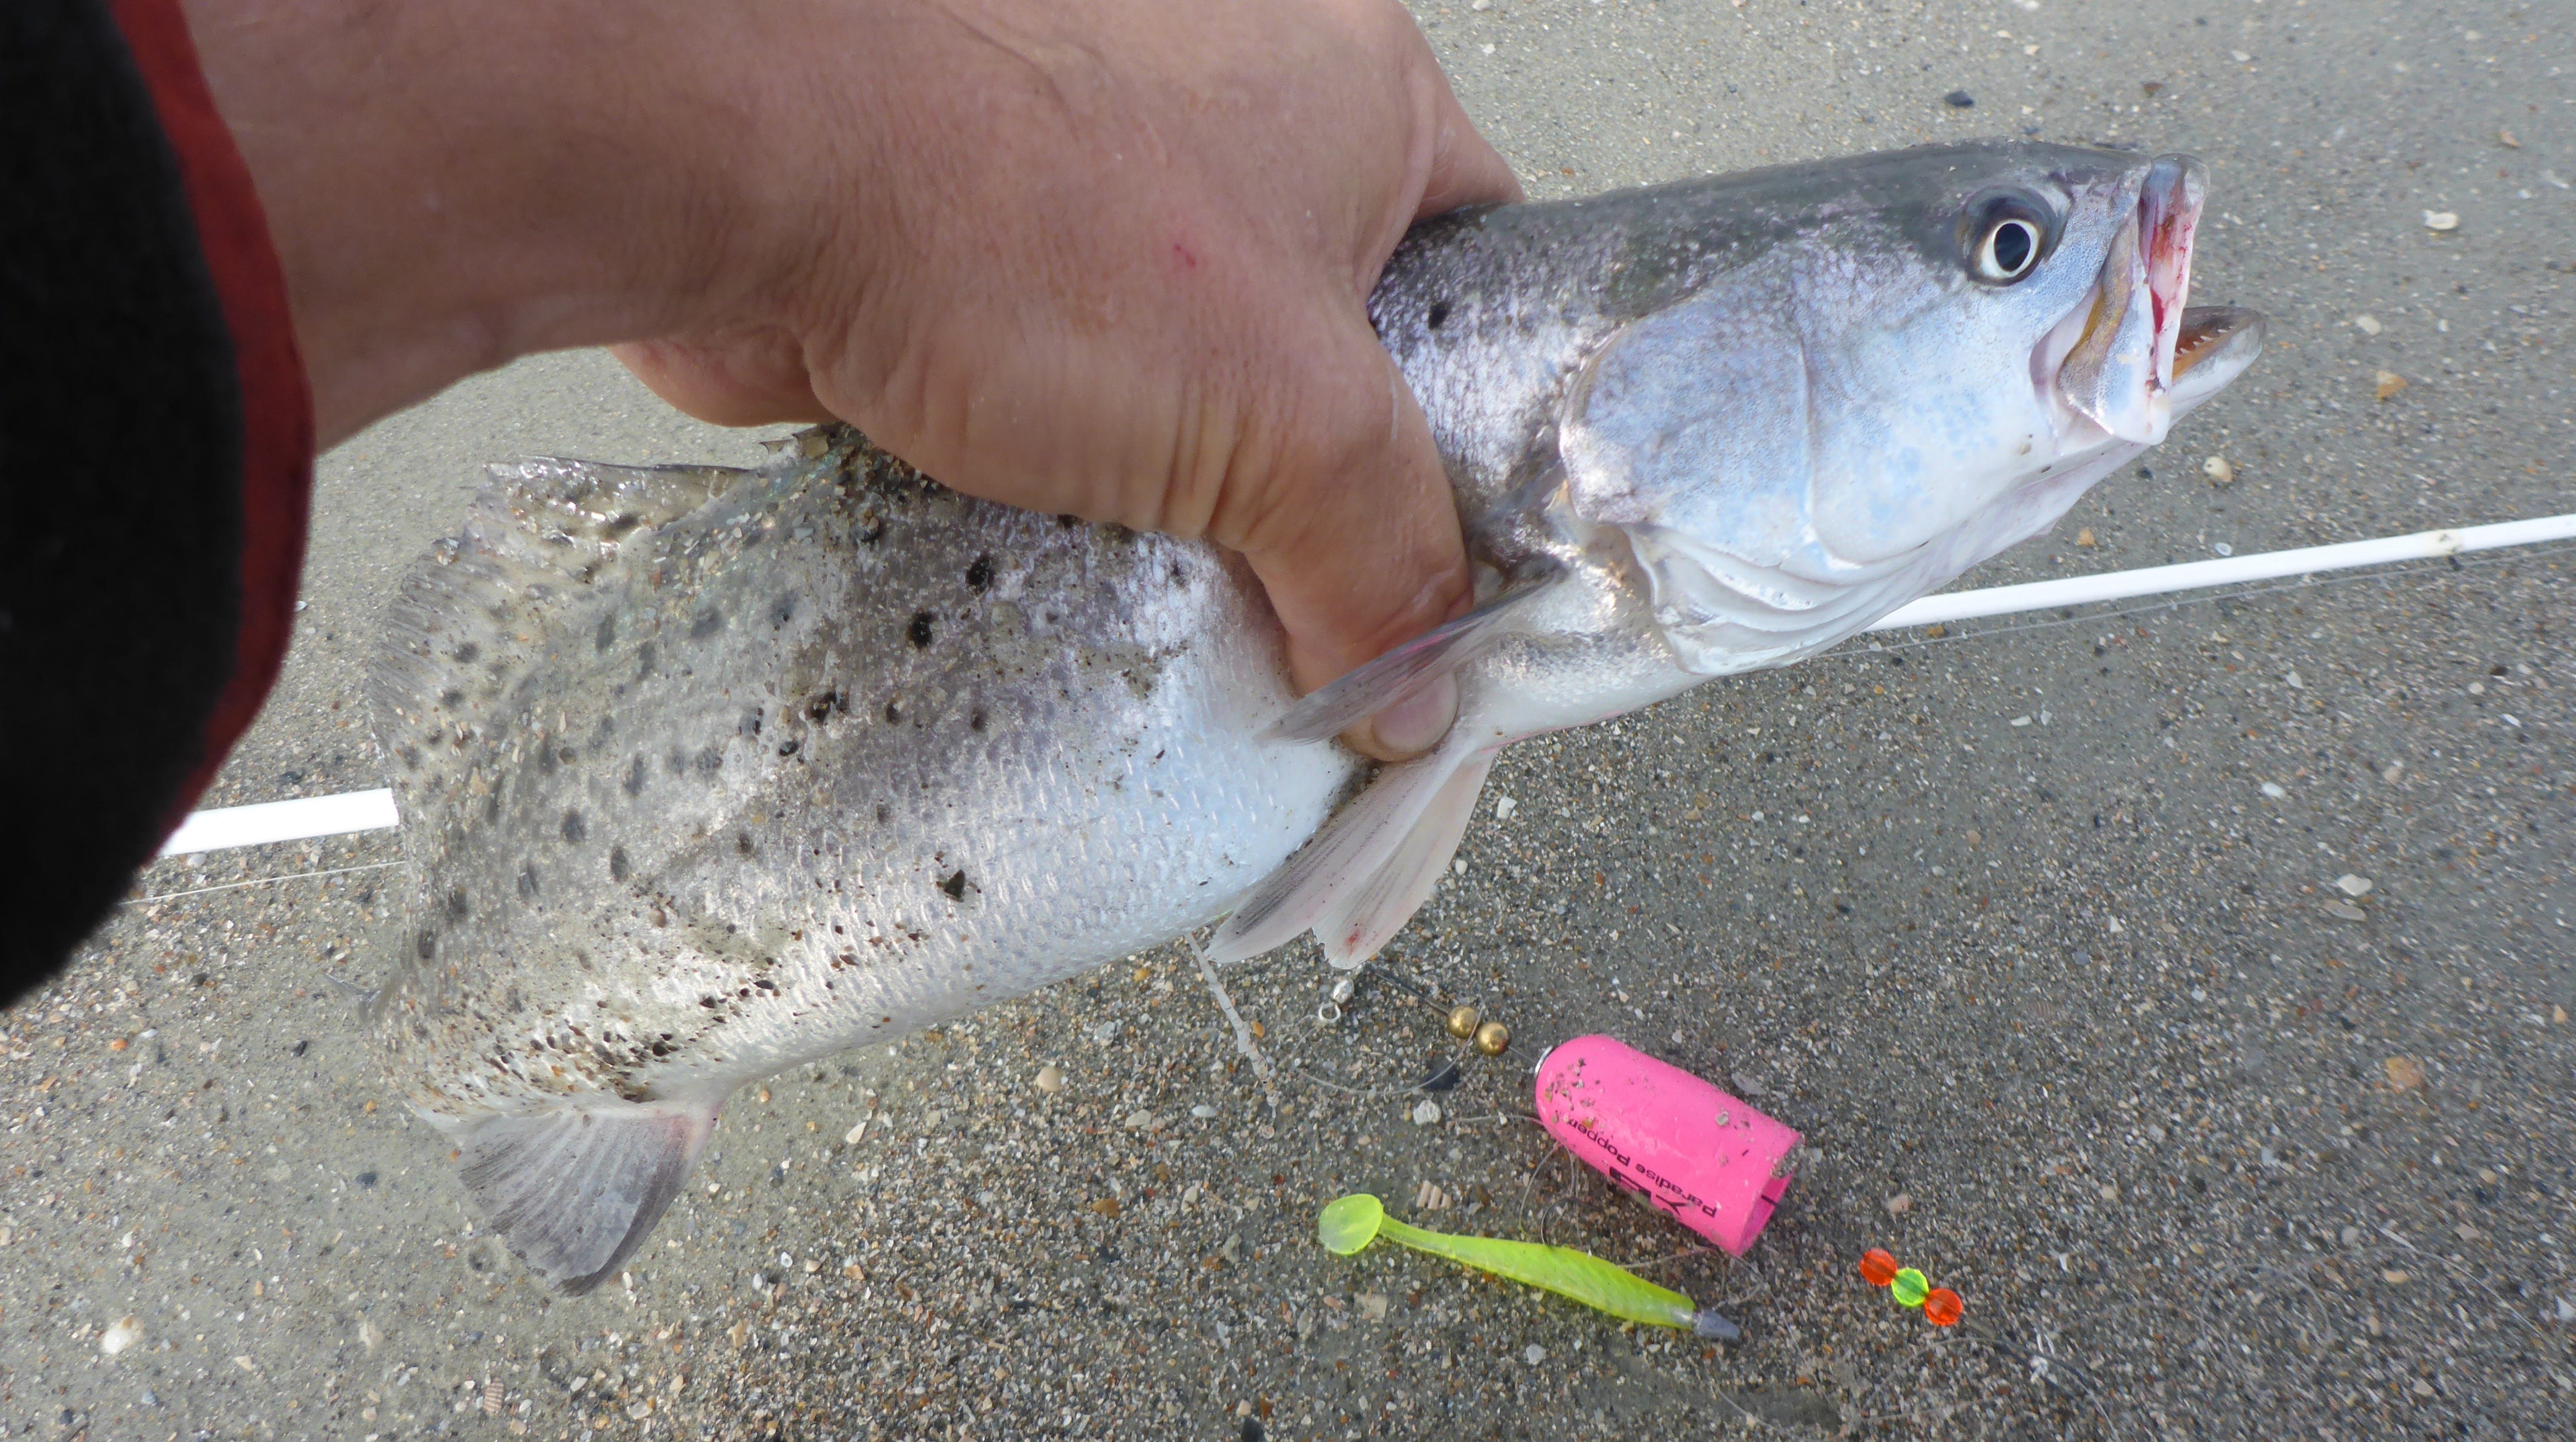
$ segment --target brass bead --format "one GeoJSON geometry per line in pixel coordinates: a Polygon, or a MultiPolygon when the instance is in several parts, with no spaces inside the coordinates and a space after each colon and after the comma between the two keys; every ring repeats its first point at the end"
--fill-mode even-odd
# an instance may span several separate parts
{"type": "Polygon", "coordinates": [[[1467,1040],[1475,1035],[1482,1019],[1478,1008],[1470,1004],[1461,1004],[1450,1011],[1446,1020],[1446,1028],[1449,1033],[1460,1040],[1467,1040]]]}
{"type": "Polygon", "coordinates": [[[1508,1027],[1498,1021],[1486,1021],[1476,1028],[1473,1040],[1473,1049],[1483,1056],[1497,1056],[1506,1050],[1510,1044],[1511,1034],[1508,1027]]]}

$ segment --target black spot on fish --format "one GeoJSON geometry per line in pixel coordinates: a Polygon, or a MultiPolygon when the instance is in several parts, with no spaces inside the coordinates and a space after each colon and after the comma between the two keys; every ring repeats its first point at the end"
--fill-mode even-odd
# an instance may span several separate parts
{"type": "Polygon", "coordinates": [[[693,619],[689,631],[689,637],[693,640],[704,640],[716,634],[724,626],[724,618],[719,608],[710,606],[693,619]]]}
{"type": "Polygon", "coordinates": [[[896,700],[890,697],[885,705],[883,713],[886,724],[896,724],[900,722],[901,716],[896,700]]]}
{"type": "Polygon", "coordinates": [[[932,643],[934,631],[934,614],[928,610],[914,613],[907,629],[907,638],[916,649],[925,649],[932,643]]]}
{"type": "Polygon", "coordinates": [[[688,768],[688,760],[684,751],[676,746],[671,749],[666,758],[666,770],[673,775],[684,775],[688,768]]]}
{"type": "Polygon", "coordinates": [[[987,723],[987,713],[979,707],[971,715],[969,724],[972,731],[980,733],[986,729],[987,723]]]}
{"type": "Polygon", "coordinates": [[[539,775],[550,777],[556,772],[558,758],[552,745],[540,745],[535,758],[539,775]]]}
{"type": "Polygon", "coordinates": [[[874,808],[874,819],[877,825],[886,825],[890,819],[890,809],[885,803],[878,803],[874,808]]]}
{"type": "Polygon", "coordinates": [[[524,900],[535,901],[541,893],[538,878],[532,864],[524,864],[517,878],[517,888],[519,896],[524,900]]]}
{"type": "Polygon", "coordinates": [[[429,930],[424,930],[416,937],[415,952],[417,958],[425,961],[434,958],[436,947],[436,932],[429,930]]]}
{"type": "Polygon", "coordinates": [[[566,842],[578,844],[584,841],[587,835],[586,824],[580,812],[576,809],[569,809],[564,814],[561,825],[561,835],[566,842]]]}
{"type": "Polygon", "coordinates": [[[695,767],[700,773],[711,775],[720,770],[724,759],[719,748],[710,745],[701,750],[695,759],[695,767]]]}
{"type": "Polygon", "coordinates": [[[631,867],[628,854],[622,846],[613,847],[609,859],[609,868],[613,879],[622,882],[629,876],[631,867]]]}
{"type": "Polygon", "coordinates": [[[1427,328],[1436,330],[1444,324],[1451,311],[1450,303],[1444,299],[1433,303],[1429,308],[1426,319],[1427,328]]]}
{"type": "Polygon", "coordinates": [[[416,747],[406,746],[399,749],[398,755],[408,770],[418,770],[421,764],[421,755],[416,747]]]}
{"type": "Polygon", "coordinates": [[[479,658],[479,644],[469,641],[458,646],[452,656],[457,663],[471,665],[479,658]]]}
{"type": "Polygon", "coordinates": [[[658,657],[658,648],[655,642],[646,641],[638,649],[638,680],[650,676],[657,669],[658,657]]]}
{"type": "Polygon", "coordinates": [[[777,749],[777,754],[782,757],[792,757],[801,749],[800,742],[792,738],[781,743],[777,749]]]}
{"type": "Polygon", "coordinates": [[[1065,529],[1073,529],[1082,523],[1080,517],[1070,514],[1060,514],[1055,517],[1059,526],[1065,529]]]}
{"type": "Polygon", "coordinates": [[[483,819],[486,824],[498,824],[501,814],[501,793],[496,789],[487,796],[483,811],[483,819]]]}
{"type": "Polygon", "coordinates": [[[804,712],[811,723],[823,724],[835,709],[846,711],[848,702],[838,693],[831,690],[816,694],[807,704],[804,712]]]}
{"type": "Polygon", "coordinates": [[[953,900],[962,900],[967,883],[966,875],[961,868],[942,880],[938,887],[953,900]]]}
{"type": "Polygon", "coordinates": [[[465,699],[464,694],[460,689],[448,688],[440,693],[439,704],[444,708],[453,709],[461,705],[465,699]]]}
{"type": "Polygon", "coordinates": [[[966,584],[974,591],[981,592],[987,589],[992,582],[994,569],[990,555],[982,555],[971,563],[965,574],[966,584]]]}
{"type": "Polygon", "coordinates": [[[643,758],[639,755],[633,757],[626,776],[622,783],[622,790],[630,797],[638,796],[646,784],[647,768],[643,758]]]}
{"type": "Polygon", "coordinates": [[[617,633],[617,622],[615,614],[603,618],[594,632],[594,645],[596,653],[604,653],[614,645],[617,633]]]}
{"type": "Polygon", "coordinates": [[[447,901],[447,910],[452,918],[460,920],[468,916],[471,910],[469,897],[464,888],[460,886],[452,889],[447,901]]]}
{"type": "Polygon", "coordinates": [[[737,853],[744,857],[752,857],[755,853],[754,844],[747,832],[738,832],[735,841],[737,853]]]}
{"type": "Polygon", "coordinates": [[[760,735],[763,723],[763,714],[760,708],[749,708],[738,723],[736,734],[755,738],[760,735]]]}
{"type": "Polygon", "coordinates": [[[860,542],[865,545],[874,545],[883,538],[886,528],[882,521],[874,521],[859,536],[860,542]]]}
{"type": "Polygon", "coordinates": [[[298,1041],[291,1049],[291,1054],[297,1057],[305,1055],[310,1045],[309,1038],[298,1041]]]}
{"type": "Polygon", "coordinates": [[[779,598],[770,609],[769,618],[773,626],[784,626],[793,619],[798,605],[798,598],[791,593],[779,598]]]}

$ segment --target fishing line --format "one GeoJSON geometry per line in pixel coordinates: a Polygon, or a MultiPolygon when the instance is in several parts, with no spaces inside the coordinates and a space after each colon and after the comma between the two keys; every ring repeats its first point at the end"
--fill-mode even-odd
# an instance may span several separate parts
{"type": "Polygon", "coordinates": [[[2174,597],[2118,609],[1996,627],[1898,642],[1870,642],[1865,645],[1850,644],[1812,659],[1821,660],[1864,659],[1870,656],[2063,628],[2142,615],[2177,611],[2185,607],[2242,600],[2372,581],[2388,582],[2445,571],[2465,571],[2508,560],[2576,554],[2576,544],[2541,547],[2512,556],[2447,557],[2440,563],[2321,577],[2307,576],[2280,584],[2240,590],[2174,597]]]}
{"type": "Polygon", "coordinates": [[[377,870],[404,865],[403,861],[390,861],[348,867],[257,878],[130,899],[122,904],[133,906],[253,886],[311,878],[336,876],[377,870]]]}
{"type": "MultiPolygon", "coordinates": [[[[1873,625],[1873,633],[1951,622],[2295,577],[2286,584],[1978,631],[1834,650],[1817,659],[1849,658],[2108,620],[2219,600],[2241,599],[2356,581],[2422,574],[2428,566],[2318,579],[2318,573],[2381,566],[2412,560],[2444,560],[2453,569],[2467,569],[2464,555],[2576,540],[2576,513],[2196,562],[1938,594],[1914,601],[1873,625]]],[[[190,815],[160,853],[165,856],[394,828],[401,823],[389,788],[201,811],[190,815]]],[[[2561,555],[2576,547],[2555,545],[2532,554],[2561,555]]]]}
{"type": "Polygon", "coordinates": [[[1203,950],[1194,946],[1192,952],[1203,979],[1231,1027],[1237,1049],[1251,1064],[1255,1074],[1275,1104],[1276,1094],[1272,1070],[1269,1063],[1256,1046],[1250,1029],[1227,993],[1203,950]]]}

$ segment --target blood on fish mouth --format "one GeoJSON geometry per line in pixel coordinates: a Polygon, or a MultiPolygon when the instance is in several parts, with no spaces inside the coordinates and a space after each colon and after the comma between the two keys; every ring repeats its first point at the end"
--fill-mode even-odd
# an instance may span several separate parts
{"type": "Polygon", "coordinates": [[[2205,191],[2205,170],[2199,161],[2189,156],[2164,156],[2153,164],[2141,188],[2138,217],[2155,338],[2157,383],[2169,387],[2173,376],[2182,318],[2188,297],[2192,249],[2205,191]]]}
{"type": "Polygon", "coordinates": [[[2049,333],[2034,356],[2034,379],[2046,394],[2105,433],[2132,443],[2153,444],[2163,440],[2172,413],[2171,394],[2189,289],[2192,243],[2201,211],[2204,169],[2192,156],[2168,155],[2153,160],[2141,175],[2130,212],[2121,218],[2101,261],[2101,270],[2085,302],[2049,333]]]}

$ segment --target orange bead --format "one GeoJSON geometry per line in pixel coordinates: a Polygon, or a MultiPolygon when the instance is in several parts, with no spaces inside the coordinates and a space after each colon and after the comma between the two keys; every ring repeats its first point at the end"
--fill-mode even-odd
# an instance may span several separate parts
{"type": "Polygon", "coordinates": [[[1963,1303],[1956,1293],[1946,1288],[1934,1288],[1925,1297],[1922,1308],[1924,1317],[1936,1326],[1947,1327],[1957,1324],[1963,1315],[1963,1303]]]}
{"type": "Polygon", "coordinates": [[[1884,1287],[1890,1285],[1898,1270],[1898,1262],[1891,1254],[1883,1249],[1872,1248],[1859,1261],[1859,1270],[1864,1279],[1874,1286],[1884,1287]]]}

